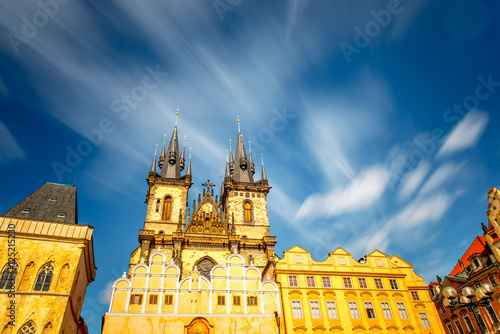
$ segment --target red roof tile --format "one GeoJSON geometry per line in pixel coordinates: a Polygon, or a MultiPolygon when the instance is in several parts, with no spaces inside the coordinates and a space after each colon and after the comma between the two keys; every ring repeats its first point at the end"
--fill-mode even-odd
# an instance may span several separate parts
{"type": "MultiPolygon", "coordinates": [[[[485,252],[486,251],[485,244],[485,240],[484,236],[477,236],[474,240],[470,246],[461,258],[460,260],[464,263],[465,267],[467,267],[472,264],[467,260],[474,254],[480,254],[485,252]]],[[[457,261],[456,265],[450,273],[449,276],[454,276],[463,272],[463,269],[457,261]]]]}

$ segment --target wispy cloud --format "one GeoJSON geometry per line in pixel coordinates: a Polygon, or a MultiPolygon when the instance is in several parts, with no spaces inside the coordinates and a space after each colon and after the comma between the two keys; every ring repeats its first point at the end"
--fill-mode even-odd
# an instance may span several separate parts
{"type": "Polygon", "coordinates": [[[445,142],[439,151],[438,156],[450,155],[450,154],[476,146],[489,120],[489,115],[485,112],[475,110],[468,113],[454,128],[450,135],[447,137],[445,142]]]}
{"type": "Polygon", "coordinates": [[[329,217],[369,207],[379,200],[383,194],[387,184],[388,178],[387,171],[380,166],[374,166],[365,170],[346,187],[338,187],[326,194],[313,194],[306,199],[298,211],[294,219],[299,220],[305,218],[311,219],[319,217],[329,217]]]}
{"type": "Polygon", "coordinates": [[[10,132],[3,122],[0,121],[0,166],[6,166],[15,160],[20,159],[25,157],[24,153],[20,146],[14,137],[10,132]]]}
{"type": "Polygon", "coordinates": [[[430,163],[426,161],[420,164],[408,177],[401,185],[399,193],[402,198],[405,199],[415,193],[415,192],[422,183],[427,175],[430,169],[430,163]]]}
{"type": "Polygon", "coordinates": [[[456,176],[464,167],[464,163],[457,164],[455,163],[446,163],[433,172],[432,174],[422,187],[420,194],[426,194],[442,186],[446,183],[452,181],[456,176]]]}

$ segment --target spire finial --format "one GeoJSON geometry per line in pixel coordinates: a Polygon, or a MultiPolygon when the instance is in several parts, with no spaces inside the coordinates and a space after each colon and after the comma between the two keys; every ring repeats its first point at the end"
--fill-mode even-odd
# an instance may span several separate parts
{"type": "Polygon", "coordinates": [[[240,133],[240,122],[239,115],[236,117],[238,118],[237,123],[238,121],[238,133],[240,133]]]}
{"type": "Polygon", "coordinates": [[[267,180],[267,178],[264,167],[263,156],[261,152],[262,169],[261,174],[261,180],[267,180]]]}
{"type": "Polygon", "coordinates": [[[251,155],[251,141],[248,141],[249,145],[249,152],[251,155]]]}
{"type": "Polygon", "coordinates": [[[229,154],[227,149],[226,152],[226,161],[229,162],[229,154]]]}
{"type": "Polygon", "coordinates": [[[175,127],[177,127],[178,119],[179,112],[179,108],[177,108],[176,116],[175,121],[175,127]]]}
{"type": "Polygon", "coordinates": [[[155,148],[155,152],[152,164],[150,171],[150,172],[155,173],[156,173],[156,162],[157,152],[158,144],[156,144],[155,148]]]}

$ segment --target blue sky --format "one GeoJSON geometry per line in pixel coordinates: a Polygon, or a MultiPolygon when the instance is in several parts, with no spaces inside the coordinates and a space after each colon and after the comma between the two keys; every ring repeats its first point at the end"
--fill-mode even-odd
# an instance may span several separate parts
{"type": "Polygon", "coordinates": [[[407,259],[427,282],[448,273],[487,220],[487,191],[500,185],[500,138],[498,134],[500,95],[500,3],[466,0],[337,1],[117,1],[43,0],[39,2],[0,0],[0,212],[4,212],[47,181],[78,185],[79,222],[94,226],[95,255],[98,268],[96,281],[89,286],[82,314],[94,334],[100,331],[101,316],[108,309],[109,285],[127,269],[130,253],[138,246],[137,238],[145,217],[146,180],[155,146],[173,131],[176,108],[180,108],[179,133],[192,149],[193,186],[189,194],[193,199],[202,190],[201,183],[210,178],[219,187],[229,139],[236,140],[238,115],[245,140],[251,140],[254,158],[263,154],[271,190],[268,199],[271,233],[278,236],[277,254],[297,244],[309,250],[315,260],[322,260],[337,247],[343,247],[357,259],[375,249],[407,259]]]}

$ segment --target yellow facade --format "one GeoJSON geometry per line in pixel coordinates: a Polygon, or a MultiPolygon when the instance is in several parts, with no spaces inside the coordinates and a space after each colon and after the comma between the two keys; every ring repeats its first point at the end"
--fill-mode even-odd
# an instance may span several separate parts
{"type": "Polygon", "coordinates": [[[95,279],[96,269],[94,265],[92,239],[93,227],[86,225],[78,225],[74,224],[0,217],[0,262],[3,274],[7,267],[7,263],[15,259],[17,270],[17,274],[13,288],[14,292],[9,289],[0,290],[0,305],[4,305],[1,312],[0,327],[1,333],[17,333],[22,327],[34,329],[36,333],[76,333],[80,328],[80,333],[84,332],[80,315],[87,285],[95,279]],[[36,282],[42,268],[53,268],[52,282],[40,291],[35,291],[36,282]],[[15,305],[12,313],[6,305],[15,305]],[[10,318],[9,314],[15,314],[15,319],[10,318]],[[8,242],[15,239],[15,243],[8,242]]]}
{"type": "Polygon", "coordinates": [[[310,252],[296,246],[284,252],[284,258],[277,261],[273,274],[280,288],[286,332],[290,334],[295,333],[444,333],[439,317],[422,278],[414,273],[411,265],[395,255],[390,257],[376,250],[359,261],[354,260],[349,253],[339,247],[324,261],[316,261],[311,258],[310,252]]]}

